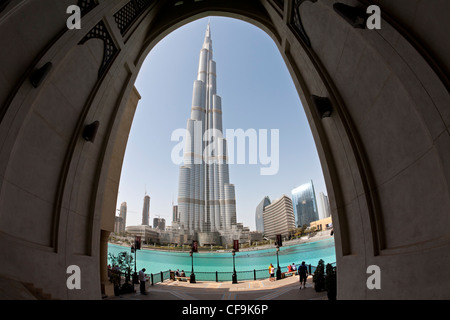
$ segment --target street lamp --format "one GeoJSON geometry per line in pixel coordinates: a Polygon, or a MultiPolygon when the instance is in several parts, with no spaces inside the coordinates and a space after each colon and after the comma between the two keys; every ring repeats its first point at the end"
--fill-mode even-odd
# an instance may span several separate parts
{"type": "Polygon", "coordinates": [[[232,250],[233,262],[233,271],[232,280],[232,284],[237,284],[237,276],[235,266],[235,253],[236,253],[235,249],[232,250]]]}
{"type": "Polygon", "coordinates": [[[195,278],[194,270],[193,257],[193,251],[191,248],[190,253],[192,266],[191,268],[192,272],[191,270],[190,280],[190,283],[196,283],[195,278]]]}
{"type": "Polygon", "coordinates": [[[137,250],[133,244],[131,247],[131,253],[134,253],[134,272],[132,278],[133,285],[134,284],[138,284],[139,282],[137,274],[136,259],[136,254],[137,250]]]}
{"type": "Polygon", "coordinates": [[[279,259],[278,254],[280,249],[279,248],[279,247],[278,243],[276,247],[277,259],[277,269],[276,280],[280,280],[281,278],[281,272],[279,263],[279,259]]]}

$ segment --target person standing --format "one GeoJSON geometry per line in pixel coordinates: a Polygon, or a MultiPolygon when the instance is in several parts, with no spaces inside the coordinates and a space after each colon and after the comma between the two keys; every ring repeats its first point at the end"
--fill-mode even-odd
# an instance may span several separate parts
{"type": "Polygon", "coordinates": [[[274,275],[275,269],[273,265],[271,263],[269,267],[270,280],[274,280],[274,275]]]}
{"type": "Polygon", "coordinates": [[[298,271],[300,282],[300,289],[306,288],[305,287],[306,281],[308,276],[308,272],[307,265],[306,267],[304,260],[298,269],[298,271]]]}
{"type": "Polygon", "coordinates": [[[148,294],[146,292],[145,286],[146,278],[145,272],[146,270],[144,267],[143,269],[139,271],[139,275],[140,289],[140,293],[144,295],[148,294]]]}

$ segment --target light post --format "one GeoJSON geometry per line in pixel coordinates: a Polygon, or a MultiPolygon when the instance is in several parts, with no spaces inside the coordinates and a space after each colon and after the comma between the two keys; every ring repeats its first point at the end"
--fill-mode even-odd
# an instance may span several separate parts
{"type": "Polygon", "coordinates": [[[133,244],[131,247],[131,253],[134,253],[134,272],[132,278],[133,285],[134,284],[138,284],[137,270],[136,263],[136,253],[137,249],[136,249],[133,244]]]}
{"type": "Polygon", "coordinates": [[[277,267],[276,280],[280,280],[281,278],[281,272],[279,263],[279,259],[278,255],[280,248],[279,250],[279,246],[278,243],[276,247],[277,259],[277,267]]]}
{"type": "Polygon", "coordinates": [[[137,250],[140,250],[141,248],[141,236],[135,236],[135,238],[134,247],[132,244],[131,250],[132,254],[134,252],[135,255],[134,260],[134,266],[133,283],[138,285],[139,281],[137,274],[137,270],[136,263],[137,261],[136,256],[137,250]]]}
{"type": "Polygon", "coordinates": [[[191,272],[190,279],[190,283],[196,283],[195,278],[194,270],[193,257],[193,250],[190,250],[191,262],[192,263],[191,270],[192,270],[191,272]]]}
{"type": "Polygon", "coordinates": [[[232,280],[232,284],[237,284],[237,276],[235,266],[235,253],[236,253],[235,249],[232,250],[233,262],[233,271],[232,280]]]}

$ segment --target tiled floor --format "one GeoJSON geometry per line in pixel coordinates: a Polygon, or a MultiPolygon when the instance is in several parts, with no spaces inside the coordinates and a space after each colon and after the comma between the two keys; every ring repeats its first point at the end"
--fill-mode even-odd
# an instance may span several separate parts
{"type": "Polygon", "coordinates": [[[139,286],[136,284],[136,293],[105,298],[109,300],[114,300],[118,299],[123,300],[327,300],[326,292],[316,293],[312,284],[312,277],[309,277],[305,289],[300,289],[298,276],[294,276],[276,281],[271,281],[268,279],[253,281],[243,281],[233,284],[230,282],[200,282],[194,283],[174,281],[170,280],[147,287],[147,295],[143,295],[139,293],[139,286]]]}

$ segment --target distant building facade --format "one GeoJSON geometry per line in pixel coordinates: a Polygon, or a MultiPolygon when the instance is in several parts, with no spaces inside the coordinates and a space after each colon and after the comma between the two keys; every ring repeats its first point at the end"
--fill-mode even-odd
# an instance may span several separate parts
{"type": "Polygon", "coordinates": [[[121,227],[123,224],[123,218],[119,216],[115,216],[114,233],[120,234],[118,233],[124,233],[121,231],[121,227]]]}
{"type": "Polygon", "coordinates": [[[178,207],[178,205],[173,205],[173,213],[172,220],[173,222],[177,222],[178,224],[179,220],[178,207]]]}
{"type": "Polygon", "coordinates": [[[160,218],[156,217],[153,220],[153,227],[154,229],[165,230],[165,224],[166,222],[164,218],[160,218]]]}
{"type": "Polygon", "coordinates": [[[264,209],[267,205],[271,204],[270,198],[267,195],[259,204],[256,209],[255,215],[256,231],[263,233],[264,233],[264,224],[263,213],[264,209]]]}
{"type": "Polygon", "coordinates": [[[332,222],[332,218],[331,217],[327,217],[327,218],[316,221],[311,222],[309,227],[318,231],[320,231],[329,230],[333,228],[332,222]]]}
{"type": "Polygon", "coordinates": [[[282,197],[274,201],[270,204],[265,207],[263,212],[264,228],[264,234],[267,238],[274,239],[276,238],[276,235],[280,234],[283,236],[289,236],[289,231],[295,228],[295,221],[292,201],[290,197],[283,195],[282,197]]]}
{"type": "Polygon", "coordinates": [[[250,231],[249,234],[249,241],[252,242],[262,241],[263,239],[263,233],[258,231],[250,231]]]}
{"type": "Polygon", "coordinates": [[[319,195],[318,203],[319,217],[320,220],[327,218],[331,216],[331,212],[330,207],[328,196],[326,195],[322,192],[320,192],[319,195]]]}
{"type": "Polygon", "coordinates": [[[121,203],[119,216],[115,216],[115,219],[114,232],[119,234],[120,233],[125,233],[126,222],[127,214],[127,204],[128,203],[124,202],[122,203],[121,203]]]}
{"type": "Polygon", "coordinates": [[[140,225],[136,226],[132,226],[126,227],[126,232],[131,236],[140,236],[142,241],[146,242],[147,243],[159,243],[159,235],[158,230],[154,229],[147,225],[140,225]]]}
{"type": "Polygon", "coordinates": [[[296,188],[292,190],[292,200],[294,212],[295,219],[295,223],[297,227],[301,227],[304,225],[310,226],[308,225],[313,221],[319,220],[319,218],[314,188],[312,180],[311,181],[296,188]]]}

